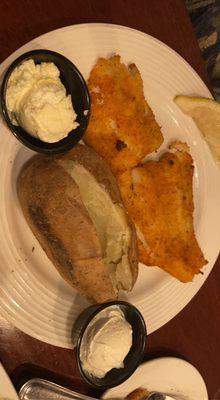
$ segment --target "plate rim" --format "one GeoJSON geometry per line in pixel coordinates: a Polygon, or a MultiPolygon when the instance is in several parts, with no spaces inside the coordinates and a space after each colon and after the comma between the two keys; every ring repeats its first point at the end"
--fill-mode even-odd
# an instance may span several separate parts
{"type": "MultiPolygon", "coordinates": [[[[0,360],[0,380],[2,376],[7,386],[7,388],[6,388],[9,393],[9,396],[8,394],[4,394],[3,400],[19,400],[18,395],[10,379],[10,378],[1,362],[0,360]],[[7,399],[5,398],[7,395],[7,399]]],[[[0,392],[0,398],[2,395],[0,390],[0,392]]],[[[1,383],[2,385],[2,382],[1,383]]]]}
{"type": "MultiPolygon", "coordinates": [[[[88,27],[101,28],[116,29],[133,32],[144,37],[144,38],[157,43],[164,48],[184,65],[196,78],[200,83],[205,91],[211,96],[211,94],[209,90],[201,78],[189,63],[178,53],[166,44],[160,40],[144,32],[124,25],[120,25],[107,23],[84,23],[80,24],[70,25],[53,30],[36,37],[19,48],[12,53],[1,63],[0,67],[1,69],[10,62],[10,59],[14,57],[29,45],[33,43],[37,40],[53,35],[57,32],[61,32],[70,30],[71,31],[78,28],[82,28],[87,29],[88,27]]],[[[60,335],[58,340],[52,339],[49,340],[46,336],[33,332],[32,328],[25,330],[22,325],[15,322],[16,320],[14,316],[10,316],[9,321],[13,321],[15,326],[20,327],[18,328],[37,339],[42,340],[48,343],[67,348],[72,348],[72,345],[70,346],[63,342],[60,335]]],[[[158,327],[151,332],[153,332],[161,327],[167,323],[186,307],[193,298],[198,292],[208,277],[209,274],[214,266],[214,262],[209,272],[205,275],[205,279],[200,283],[193,294],[189,296],[190,298],[186,300],[184,306],[181,305],[179,310],[171,317],[170,316],[158,327]]],[[[7,313],[4,313],[6,318],[7,320],[7,313]]]]}
{"type": "MultiPolygon", "coordinates": [[[[154,368],[160,362],[166,364],[168,362],[181,364],[183,366],[191,369],[194,373],[196,375],[200,378],[202,384],[203,384],[204,394],[206,398],[200,400],[208,400],[208,390],[204,379],[202,375],[198,369],[192,364],[188,361],[182,358],[169,356],[162,356],[160,357],[154,358],[146,361],[140,364],[138,368],[134,373],[128,380],[131,380],[135,378],[134,374],[142,374],[146,368],[147,366],[147,369],[152,367],[154,368]]],[[[111,394],[111,392],[117,390],[117,388],[121,388],[127,384],[128,383],[127,381],[116,387],[106,390],[103,394],[101,398],[104,400],[108,400],[108,394],[111,394]]]]}

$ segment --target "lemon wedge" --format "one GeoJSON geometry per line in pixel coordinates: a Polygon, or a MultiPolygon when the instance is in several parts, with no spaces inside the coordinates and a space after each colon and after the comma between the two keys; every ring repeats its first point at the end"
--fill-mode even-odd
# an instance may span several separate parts
{"type": "Polygon", "coordinates": [[[220,167],[220,104],[214,100],[206,98],[186,96],[182,95],[179,95],[174,98],[174,101],[184,113],[192,117],[203,136],[208,144],[213,155],[219,167],[220,167]]]}

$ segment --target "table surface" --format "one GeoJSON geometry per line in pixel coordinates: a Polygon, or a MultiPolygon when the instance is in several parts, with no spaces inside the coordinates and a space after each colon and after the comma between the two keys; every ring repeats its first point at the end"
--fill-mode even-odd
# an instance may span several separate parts
{"type": "MultiPolygon", "coordinates": [[[[198,73],[209,87],[209,83],[206,71],[192,27],[183,2],[179,0],[72,0],[0,0],[0,63],[15,50],[35,37],[51,30],[68,25],[79,23],[98,22],[106,22],[124,25],[138,29],[160,39],[184,57],[198,73]]],[[[147,345],[146,360],[159,356],[176,356],[186,359],[199,369],[206,382],[210,399],[220,399],[220,376],[219,372],[220,358],[220,259],[218,259],[212,273],[199,292],[180,314],[167,324],[149,336],[147,345]]],[[[17,388],[27,379],[35,376],[53,379],[73,389],[92,394],[90,389],[80,378],[76,365],[73,351],[59,348],[43,343],[24,334],[0,317],[0,359],[11,378],[17,388]]]]}

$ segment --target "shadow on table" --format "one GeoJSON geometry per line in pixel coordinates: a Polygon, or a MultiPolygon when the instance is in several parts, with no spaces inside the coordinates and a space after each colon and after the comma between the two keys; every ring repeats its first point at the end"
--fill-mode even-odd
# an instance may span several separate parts
{"type": "MultiPolygon", "coordinates": [[[[26,363],[16,368],[11,375],[11,379],[18,393],[20,389],[27,381],[34,378],[38,378],[45,379],[67,388],[73,390],[89,395],[93,397],[100,398],[103,392],[95,390],[85,383],[81,378],[73,377],[67,377],[60,374],[59,375],[46,369],[37,366],[32,364],[26,363]]],[[[165,349],[161,347],[157,347],[147,351],[145,356],[142,362],[146,362],[157,358],[166,357],[174,357],[178,358],[183,359],[187,361],[183,356],[174,351],[169,349],[165,349]]]]}
{"type": "Polygon", "coordinates": [[[146,362],[157,358],[166,357],[172,357],[179,358],[185,361],[188,361],[183,355],[170,349],[165,348],[161,347],[156,347],[149,350],[148,348],[146,351],[146,353],[144,357],[143,362],[146,362]]]}
{"type": "Polygon", "coordinates": [[[73,390],[90,395],[94,395],[94,391],[80,378],[74,377],[67,377],[61,374],[57,374],[41,367],[32,364],[26,363],[16,368],[13,372],[10,377],[13,383],[15,388],[18,392],[25,383],[31,379],[37,378],[44,379],[65,387],[71,390],[73,390]]]}

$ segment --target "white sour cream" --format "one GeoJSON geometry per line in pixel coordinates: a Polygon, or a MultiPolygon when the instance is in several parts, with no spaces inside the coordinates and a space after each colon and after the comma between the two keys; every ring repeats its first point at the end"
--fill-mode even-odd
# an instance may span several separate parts
{"type": "Polygon", "coordinates": [[[80,356],[83,368],[87,373],[96,377],[101,378],[105,376],[107,372],[114,368],[123,368],[124,364],[123,362],[129,351],[132,345],[132,329],[130,324],[126,320],[122,311],[118,306],[113,306],[104,309],[92,320],[86,329],[81,343],[80,356]]]}

